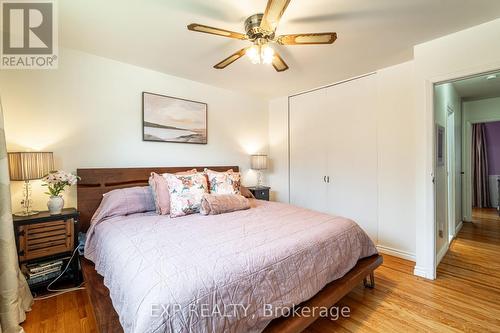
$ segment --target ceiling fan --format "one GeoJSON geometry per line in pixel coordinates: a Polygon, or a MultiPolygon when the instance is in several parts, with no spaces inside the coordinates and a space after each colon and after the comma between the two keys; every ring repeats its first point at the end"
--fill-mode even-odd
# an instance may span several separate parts
{"type": "Polygon", "coordinates": [[[285,45],[329,44],[331,44],[338,38],[335,32],[297,34],[275,36],[275,32],[279,22],[290,1],[291,0],[268,0],[267,6],[264,14],[255,14],[247,18],[244,23],[246,34],[221,29],[195,23],[188,25],[188,29],[192,31],[206,33],[231,38],[251,41],[253,45],[242,49],[234,53],[214,66],[217,69],[223,69],[245,55],[247,55],[253,63],[257,63],[272,64],[276,71],[281,72],[287,70],[289,67],[281,57],[269,44],[274,43],[285,45]]]}

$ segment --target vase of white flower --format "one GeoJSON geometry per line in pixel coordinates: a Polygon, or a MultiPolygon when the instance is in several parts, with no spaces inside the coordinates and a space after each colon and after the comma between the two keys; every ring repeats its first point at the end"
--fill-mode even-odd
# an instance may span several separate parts
{"type": "Polygon", "coordinates": [[[79,177],[69,173],[59,170],[50,173],[41,180],[45,183],[41,186],[47,186],[48,190],[46,194],[50,195],[49,201],[47,202],[47,206],[51,215],[55,215],[60,214],[64,206],[64,200],[61,193],[64,191],[67,186],[71,186],[76,184],[79,179],[79,177]]]}
{"type": "Polygon", "coordinates": [[[50,196],[49,201],[48,199],[47,205],[49,212],[52,215],[56,215],[61,214],[61,212],[64,206],[64,199],[60,196],[50,196]]]}

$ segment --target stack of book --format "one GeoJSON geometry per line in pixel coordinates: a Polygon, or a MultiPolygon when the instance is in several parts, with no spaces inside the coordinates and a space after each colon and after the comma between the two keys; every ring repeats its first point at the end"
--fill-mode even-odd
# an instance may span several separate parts
{"type": "Polygon", "coordinates": [[[63,263],[63,259],[55,260],[25,265],[24,273],[27,279],[28,284],[31,286],[38,283],[48,281],[55,278],[61,274],[62,270],[63,263]]]}

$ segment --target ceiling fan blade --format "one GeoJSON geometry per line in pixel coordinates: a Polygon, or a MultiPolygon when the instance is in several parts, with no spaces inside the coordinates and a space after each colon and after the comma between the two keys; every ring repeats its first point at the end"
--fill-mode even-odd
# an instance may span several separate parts
{"type": "Polygon", "coordinates": [[[192,31],[205,33],[217,35],[219,36],[245,40],[247,39],[247,36],[243,34],[226,30],[208,26],[194,23],[189,25],[188,24],[187,28],[192,31]]]}
{"type": "Polygon", "coordinates": [[[284,61],[279,54],[275,52],[275,53],[272,64],[275,69],[277,72],[281,72],[285,71],[289,68],[287,64],[284,61]]]}
{"type": "Polygon", "coordinates": [[[262,19],[261,23],[260,28],[266,31],[273,32],[275,31],[281,18],[287,7],[290,1],[291,0],[268,0],[267,6],[262,19]]]}
{"type": "Polygon", "coordinates": [[[278,43],[284,45],[295,45],[318,44],[332,44],[337,38],[337,34],[333,32],[329,32],[325,33],[317,33],[299,34],[283,35],[278,37],[277,40],[278,43]]]}
{"type": "Polygon", "coordinates": [[[217,64],[213,66],[215,67],[213,68],[219,69],[223,69],[245,55],[246,51],[249,48],[244,48],[234,53],[217,64]]]}

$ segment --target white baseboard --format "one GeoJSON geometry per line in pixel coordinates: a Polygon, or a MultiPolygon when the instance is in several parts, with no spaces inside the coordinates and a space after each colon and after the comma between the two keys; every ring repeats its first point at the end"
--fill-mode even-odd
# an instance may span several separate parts
{"type": "Polygon", "coordinates": [[[437,267],[447,252],[449,248],[449,245],[450,244],[446,243],[445,244],[440,250],[437,255],[436,260],[436,267],[437,267]]]}
{"type": "Polygon", "coordinates": [[[400,250],[385,246],[381,245],[377,245],[377,248],[379,252],[393,256],[415,262],[415,254],[406,251],[400,250]]]}
{"type": "Polygon", "coordinates": [[[419,276],[424,278],[433,280],[435,279],[435,275],[434,272],[424,268],[424,267],[415,266],[414,271],[414,275],[419,276]]]}
{"type": "MultiPolygon", "coordinates": [[[[416,255],[413,253],[381,245],[377,245],[377,248],[380,253],[387,254],[393,256],[411,261],[416,262],[416,255]]],[[[430,270],[423,267],[415,266],[414,269],[414,275],[428,279],[433,280],[436,278],[433,269],[430,270]]]]}
{"type": "Polygon", "coordinates": [[[463,222],[461,220],[460,223],[456,226],[455,231],[455,236],[453,237],[456,237],[458,233],[459,233],[463,226],[463,222]]]}

